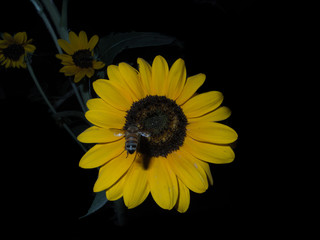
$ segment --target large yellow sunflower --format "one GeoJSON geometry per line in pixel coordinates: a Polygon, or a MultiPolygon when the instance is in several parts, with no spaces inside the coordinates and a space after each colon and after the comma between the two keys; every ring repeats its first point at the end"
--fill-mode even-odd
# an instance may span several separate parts
{"type": "Polygon", "coordinates": [[[129,208],[134,208],[143,202],[150,193],[157,204],[164,209],[170,209],[174,207],[180,212],[184,212],[188,209],[190,201],[190,190],[197,193],[203,193],[213,181],[208,162],[219,164],[232,162],[235,156],[233,151],[229,145],[237,139],[237,133],[229,127],[216,122],[228,118],[231,113],[228,107],[219,107],[223,100],[223,95],[217,91],[212,91],[200,94],[196,94],[197,89],[205,82],[205,74],[199,74],[187,78],[184,60],[179,59],[169,68],[165,59],[160,56],[156,56],[151,67],[144,59],[138,58],[139,71],[125,63],[121,63],[117,66],[112,65],[107,68],[108,80],[100,79],[93,83],[94,90],[100,98],[91,99],[87,103],[89,111],[84,115],[93,125],[78,136],[78,140],[85,143],[98,143],[81,158],[79,165],[83,168],[95,168],[100,167],[98,178],[94,186],[94,192],[106,191],[107,199],[112,201],[123,197],[125,205],[129,208]],[[125,131],[132,126],[136,126],[140,132],[148,132],[150,136],[139,135],[140,140],[136,151],[129,155],[125,148],[126,137],[121,137],[115,129],[121,129],[125,131]]]}
{"type": "Polygon", "coordinates": [[[88,41],[87,35],[83,30],[79,34],[79,38],[73,31],[69,32],[69,37],[70,43],[62,38],[57,41],[60,46],[67,54],[56,54],[56,57],[60,59],[65,66],[60,69],[60,72],[64,73],[66,77],[67,76],[74,76],[74,82],[78,82],[86,76],[90,78],[93,76],[95,70],[103,68],[105,65],[104,63],[95,59],[93,50],[99,40],[99,36],[95,35],[88,41]]]}
{"type": "Polygon", "coordinates": [[[23,67],[21,68],[26,68],[25,57],[28,53],[32,53],[34,52],[36,48],[34,45],[30,44],[32,41],[32,39],[27,40],[27,36],[26,32],[20,32],[16,33],[13,37],[8,33],[4,32],[6,33],[3,33],[3,40],[0,40],[0,59],[1,65],[4,65],[6,69],[7,68],[11,67],[15,68],[17,67],[18,68],[23,67]]]}

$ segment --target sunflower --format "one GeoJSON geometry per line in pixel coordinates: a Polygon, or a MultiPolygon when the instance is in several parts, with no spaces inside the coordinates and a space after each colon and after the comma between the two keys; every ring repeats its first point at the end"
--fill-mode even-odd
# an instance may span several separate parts
{"type": "Polygon", "coordinates": [[[170,209],[174,207],[180,212],[184,212],[188,209],[190,201],[190,190],[197,193],[205,192],[209,184],[213,185],[213,180],[208,163],[224,164],[232,162],[235,156],[230,144],[237,139],[237,133],[229,127],[216,122],[228,118],[231,113],[228,107],[220,106],[223,100],[222,92],[214,91],[199,94],[195,93],[205,80],[205,74],[198,74],[187,78],[185,64],[182,59],[176,60],[170,69],[165,59],[160,56],[156,56],[151,67],[144,59],[138,58],[139,72],[126,63],[108,66],[107,71],[109,80],[99,79],[93,83],[93,88],[100,98],[91,99],[87,102],[88,112],[84,115],[93,125],[78,136],[78,140],[84,143],[97,143],[80,160],[79,166],[83,168],[99,168],[99,175],[94,187],[94,192],[106,191],[107,200],[113,201],[122,197],[127,208],[134,208],[143,202],[150,193],[157,204],[164,209],[170,209]],[[125,150],[126,138],[121,136],[113,129],[120,129],[124,131],[133,126],[137,127],[141,133],[146,132],[151,136],[140,135],[139,145],[132,155],[125,150]]]}
{"type": "Polygon", "coordinates": [[[32,39],[27,40],[27,36],[26,32],[20,32],[16,33],[13,37],[8,33],[4,32],[2,38],[3,36],[3,40],[0,40],[0,59],[1,65],[4,65],[6,69],[7,68],[11,67],[16,68],[14,67],[21,68],[19,67],[26,68],[25,57],[28,53],[32,53],[34,52],[36,48],[34,45],[30,44],[32,41],[32,39]]]}
{"type": "Polygon", "coordinates": [[[56,57],[61,60],[64,66],[59,71],[65,74],[65,76],[74,76],[74,82],[78,82],[86,76],[90,78],[94,75],[95,70],[103,68],[105,65],[104,63],[95,59],[93,50],[99,40],[99,36],[95,35],[88,41],[87,34],[83,31],[80,32],[78,37],[73,31],[69,32],[69,37],[70,43],[63,39],[59,39],[58,43],[62,49],[67,53],[65,54],[56,54],[56,57]]]}

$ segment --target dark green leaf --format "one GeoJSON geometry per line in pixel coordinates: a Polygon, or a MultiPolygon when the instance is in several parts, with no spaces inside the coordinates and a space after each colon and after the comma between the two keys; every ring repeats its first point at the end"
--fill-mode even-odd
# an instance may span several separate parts
{"type": "Polygon", "coordinates": [[[96,193],[96,195],[88,211],[89,212],[83,216],[79,218],[81,219],[88,216],[93,213],[100,209],[102,207],[107,203],[108,199],[106,197],[106,191],[104,191],[96,193]]]}
{"type": "Polygon", "coordinates": [[[154,32],[130,32],[128,33],[112,33],[107,36],[101,38],[99,43],[98,48],[99,55],[102,60],[107,65],[111,64],[116,56],[122,51],[128,48],[134,48],[152,46],[168,45],[174,43],[178,43],[178,41],[173,37],[154,32]]]}

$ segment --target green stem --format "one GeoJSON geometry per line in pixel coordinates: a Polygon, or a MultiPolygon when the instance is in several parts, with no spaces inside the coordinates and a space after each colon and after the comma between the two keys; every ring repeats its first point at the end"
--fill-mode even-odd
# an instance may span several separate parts
{"type": "Polygon", "coordinates": [[[81,107],[83,112],[85,113],[87,110],[87,109],[84,103],[83,104],[83,100],[80,95],[77,87],[75,83],[71,80],[70,79],[70,83],[73,89],[76,96],[81,107]]]}
{"type": "MultiPolygon", "coordinates": [[[[42,97],[48,106],[51,111],[54,115],[58,113],[48,99],[41,86],[39,83],[39,82],[28,59],[26,60],[27,68],[36,86],[42,97]]],[[[71,130],[66,123],[63,123],[63,126],[65,129],[71,136],[79,145],[84,152],[88,151],[87,150],[77,139],[73,132],[71,130]]]]}
{"type": "Polygon", "coordinates": [[[37,0],[29,0],[32,2],[36,9],[40,17],[41,17],[45,24],[51,36],[54,41],[56,47],[59,53],[61,54],[63,53],[59,45],[58,46],[57,38],[56,34],[52,26],[51,25],[49,20],[43,10],[43,7],[41,3],[37,0]]]}
{"type": "MultiPolygon", "coordinates": [[[[58,53],[63,54],[62,50],[58,43],[58,39],[56,34],[48,18],[43,10],[42,4],[37,0],[30,0],[35,7],[40,17],[41,17],[45,24],[54,42],[57,49],[58,53]]],[[[50,2],[46,0],[41,0],[46,7],[52,19],[56,26],[57,30],[62,38],[67,39],[68,35],[67,33],[66,26],[59,26],[60,19],[60,15],[58,11],[53,2],[50,2]]],[[[31,76],[34,81],[37,88],[48,106],[54,115],[57,113],[55,109],[50,102],[43,91],[40,85],[28,60],[27,59],[27,64],[28,70],[31,76]]],[[[78,140],[66,123],[62,123],[64,128],[79,145],[86,153],[87,150],[78,140]]],[[[74,83],[71,83],[74,92],[81,107],[84,113],[86,111],[78,90],[74,83]]],[[[64,1],[63,5],[64,11],[64,20],[66,25],[67,17],[67,1],[64,1]]]]}
{"type": "MultiPolygon", "coordinates": [[[[61,25],[61,16],[57,8],[52,0],[41,0],[47,11],[48,11],[51,18],[55,26],[55,27],[61,38],[66,39],[68,38],[68,34],[67,29],[65,26],[61,25]]],[[[66,18],[63,20],[67,20],[67,16],[65,14],[64,18],[66,18]]],[[[65,6],[67,3],[62,4],[65,6]]]]}
{"type": "Polygon", "coordinates": [[[116,224],[120,226],[125,226],[127,224],[126,213],[126,208],[124,204],[123,198],[117,199],[119,200],[114,201],[114,207],[116,218],[116,224]]]}
{"type": "MultiPolygon", "coordinates": [[[[67,15],[67,7],[68,1],[64,1],[63,4],[63,16],[64,20],[63,22],[64,26],[59,27],[61,26],[58,24],[60,21],[60,15],[54,3],[50,2],[46,0],[42,0],[43,4],[45,4],[46,7],[52,19],[55,24],[57,29],[60,30],[60,35],[63,39],[67,40],[69,35],[64,33],[66,32],[61,30],[62,29],[66,29],[67,15]]],[[[34,5],[38,13],[43,20],[56,46],[58,53],[62,54],[63,53],[61,48],[58,43],[58,39],[52,26],[45,13],[44,13],[42,4],[37,0],[30,0],[34,5]]],[[[78,89],[72,81],[71,83],[72,87],[78,101],[84,113],[87,110],[79,93],[78,89]]]]}
{"type": "MultiPolygon", "coordinates": [[[[65,30],[66,28],[67,30],[67,18],[68,6],[69,0],[63,0],[62,5],[61,16],[60,27],[65,30]]],[[[66,35],[65,37],[67,37],[66,35]]]]}
{"type": "Polygon", "coordinates": [[[39,83],[35,75],[32,67],[30,63],[29,64],[29,60],[26,61],[27,64],[27,68],[36,86],[42,97],[45,101],[52,113],[55,114],[57,113],[55,109],[48,99],[42,88],[39,83]]]}

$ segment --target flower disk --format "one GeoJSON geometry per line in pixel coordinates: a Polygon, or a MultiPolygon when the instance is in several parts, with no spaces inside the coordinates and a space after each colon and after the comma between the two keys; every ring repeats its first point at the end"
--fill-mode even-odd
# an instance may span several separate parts
{"type": "Polygon", "coordinates": [[[73,61],[75,64],[77,66],[81,68],[92,68],[93,66],[93,62],[92,64],[93,57],[91,56],[91,52],[88,50],[79,50],[73,54],[72,57],[73,61]]]}
{"type": "Polygon", "coordinates": [[[78,136],[78,140],[85,143],[97,143],[81,159],[79,165],[83,168],[99,168],[99,175],[93,189],[96,193],[105,190],[107,199],[113,201],[122,197],[127,208],[133,208],[141,204],[150,193],[155,201],[161,208],[170,209],[174,207],[180,212],[186,212],[190,203],[190,190],[197,193],[204,193],[213,180],[208,163],[224,164],[232,162],[235,156],[230,144],[237,139],[237,134],[232,128],[216,122],[227,119],[231,113],[229,108],[220,106],[223,100],[223,96],[220,92],[214,91],[199,94],[195,93],[205,80],[205,74],[198,74],[187,78],[185,65],[183,59],[178,59],[170,68],[163,57],[157,56],[151,65],[141,58],[138,59],[139,71],[127,64],[112,65],[107,68],[108,80],[102,79],[96,80],[93,84],[93,88],[100,98],[90,99],[87,104],[89,110],[85,116],[93,125],[78,136]],[[135,151],[131,148],[126,151],[126,146],[133,145],[132,141],[137,143],[135,151]],[[125,145],[127,141],[131,141],[129,145],[125,145]]]}
{"type": "Polygon", "coordinates": [[[158,157],[160,156],[165,157],[170,153],[179,149],[179,147],[183,145],[184,139],[186,135],[186,130],[187,120],[182,110],[174,101],[163,96],[150,96],[150,95],[134,103],[128,112],[126,118],[126,123],[124,127],[125,131],[130,125],[136,125],[139,129],[141,131],[150,133],[151,137],[147,138],[142,137],[138,151],[150,157],[158,157]]]}

